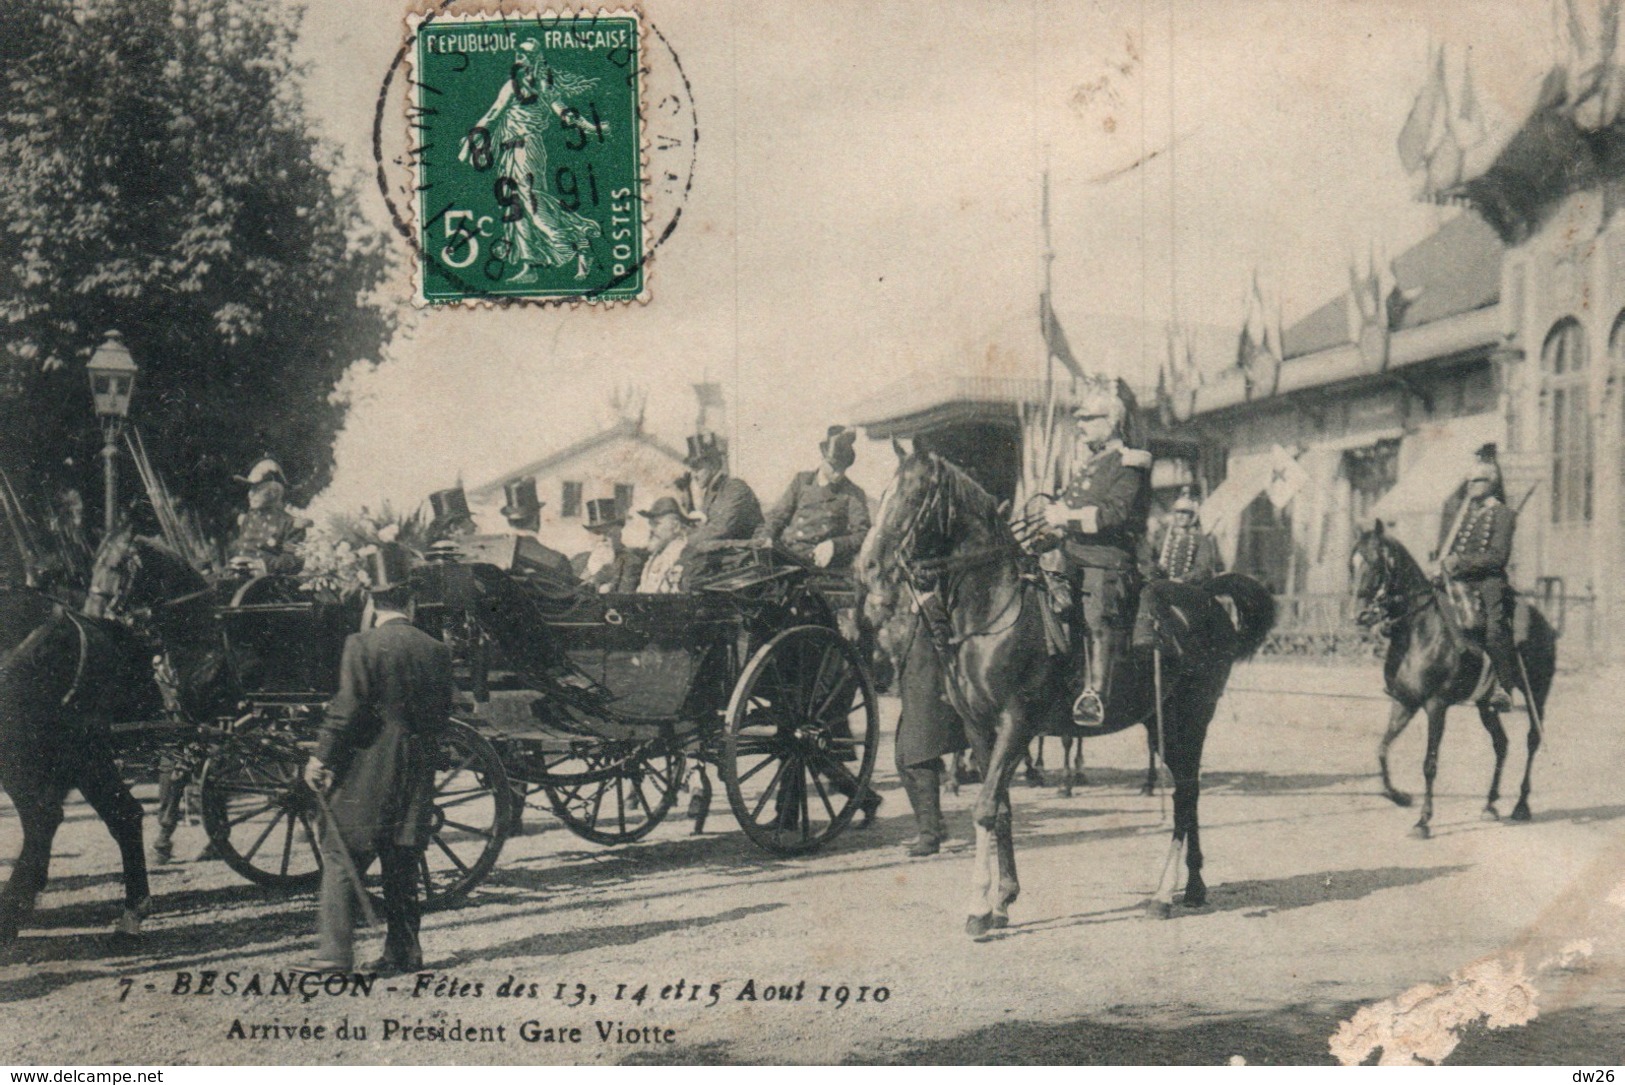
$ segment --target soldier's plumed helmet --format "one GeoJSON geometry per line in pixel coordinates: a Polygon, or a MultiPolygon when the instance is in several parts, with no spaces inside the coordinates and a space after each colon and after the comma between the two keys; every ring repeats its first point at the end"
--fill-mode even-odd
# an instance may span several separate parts
{"type": "Polygon", "coordinates": [[[703,466],[725,464],[727,455],[727,444],[725,439],[715,433],[696,433],[687,437],[687,454],[684,461],[691,469],[703,466]]]}
{"type": "Polygon", "coordinates": [[[1095,417],[1108,417],[1115,431],[1120,430],[1126,414],[1126,406],[1114,387],[1108,384],[1092,384],[1085,388],[1072,412],[1075,419],[1095,417]]]}
{"type": "Polygon", "coordinates": [[[234,476],[235,481],[252,486],[256,486],[267,481],[275,481],[286,485],[286,479],[280,465],[273,459],[266,457],[255,462],[246,475],[234,476]]]}
{"type": "Polygon", "coordinates": [[[382,543],[366,557],[365,572],[368,590],[374,594],[401,592],[410,588],[410,578],[412,563],[411,552],[398,543],[382,543]]]}

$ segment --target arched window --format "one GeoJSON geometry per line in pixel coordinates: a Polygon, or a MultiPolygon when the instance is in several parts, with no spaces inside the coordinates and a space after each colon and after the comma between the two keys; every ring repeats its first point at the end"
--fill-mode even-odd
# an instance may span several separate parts
{"type": "Polygon", "coordinates": [[[1588,350],[1583,326],[1572,316],[1559,321],[1547,336],[1542,352],[1549,410],[1548,438],[1552,457],[1551,521],[1560,524],[1579,524],[1591,521],[1593,505],[1593,461],[1588,386],[1588,350]]]}

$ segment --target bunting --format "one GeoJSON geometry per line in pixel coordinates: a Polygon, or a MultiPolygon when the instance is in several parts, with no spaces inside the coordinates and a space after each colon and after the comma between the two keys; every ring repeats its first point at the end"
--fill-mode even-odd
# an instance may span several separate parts
{"type": "Polygon", "coordinates": [[[1276,393],[1279,385],[1280,368],[1284,358],[1281,341],[1279,306],[1271,318],[1270,308],[1265,304],[1259,274],[1255,267],[1250,290],[1246,298],[1244,323],[1238,340],[1236,366],[1242,373],[1248,399],[1267,397],[1276,393]]]}

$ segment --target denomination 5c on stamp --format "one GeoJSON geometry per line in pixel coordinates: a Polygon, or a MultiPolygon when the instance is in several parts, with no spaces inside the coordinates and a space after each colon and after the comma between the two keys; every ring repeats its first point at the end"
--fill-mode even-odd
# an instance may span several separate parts
{"type": "Polygon", "coordinates": [[[635,11],[592,14],[439,14],[409,18],[412,73],[410,120],[415,131],[417,183],[414,224],[419,240],[416,273],[419,303],[473,303],[511,299],[554,301],[621,301],[640,298],[645,290],[646,248],[641,101],[643,29],[635,11]]]}

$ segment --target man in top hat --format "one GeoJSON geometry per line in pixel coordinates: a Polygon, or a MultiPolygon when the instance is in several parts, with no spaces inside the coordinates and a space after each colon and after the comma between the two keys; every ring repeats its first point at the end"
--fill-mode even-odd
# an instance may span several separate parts
{"type": "Polygon", "coordinates": [[[1088,635],[1078,638],[1083,648],[1084,686],[1073,706],[1073,717],[1081,725],[1103,721],[1114,669],[1124,649],[1124,632],[1133,619],[1137,577],[1136,557],[1145,533],[1149,510],[1151,454],[1125,445],[1121,437],[1128,407],[1114,388],[1103,384],[1089,387],[1073,413],[1078,445],[1070,478],[1060,497],[1045,508],[1046,523],[1061,533],[1065,570],[1080,598],[1088,635]]]}
{"type": "Polygon", "coordinates": [[[596,536],[594,547],[572,559],[572,565],[579,579],[603,593],[627,593],[637,591],[647,554],[639,549],[627,547],[622,539],[625,517],[615,499],[590,499],[586,505],[587,517],[586,530],[596,536]]]}
{"type": "Polygon", "coordinates": [[[409,551],[388,542],[368,556],[367,575],[376,619],[373,628],[348,636],[342,652],[339,691],[326,709],[316,748],[303,773],[307,784],[325,797],[320,846],[324,856],[319,909],[320,951],[311,971],[348,971],[354,967],[353,918],[360,879],[374,858],[380,859],[387,932],[383,957],[362,970],[394,975],[421,969],[417,873],[429,836],[437,743],[453,705],[452,662],[448,646],[415,627],[406,614],[411,598],[409,551]]]}
{"type": "Polygon", "coordinates": [[[1199,506],[1187,485],[1173,506],[1169,520],[1161,527],[1153,543],[1150,574],[1153,579],[1164,579],[1179,583],[1199,584],[1223,572],[1223,566],[1215,541],[1202,527],[1199,521],[1199,506]]]}
{"type": "Polygon", "coordinates": [[[681,590],[683,571],[682,560],[690,528],[695,520],[686,513],[675,498],[663,495],[648,509],[638,513],[649,521],[650,546],[636,588],[640,593],[673,593],[681,590]]]}
{"type": "Polygon", "coordinates": [[[840,425],[830,427],[820,446],[822,462],[817,469],[798,473],[780,500],[769,510],[757,537],[776,543],[799,558],[822,568],[849,569],[871,525],[866,493],[845,475],[855,461],[856,430],[840,425]]]}
{"type": "Polygon", "coordinates": [[[703,433],[689,436],[686,461],[691,473],[688,482],[692,505],[702,522],[690,532],[684,552],[685,586],[714,566],[713,555],[727,548],[728,543],[751,540],[763,523],[760,503],[750,486],[742,480],[729,475],[726,442],[715,434],[703,433]]]}
{"type": "Polygon", "coordinates": [[[427,532],[427,540],[431,544],[453,538],[474,534],[476,529],[465,492],[461,486],[430,493],[430,501],[433,518],[427,532]]]}
{"type": "Polygon", "coordinates": [[[237,481],[248,486],[248,511],[238,516],[236,533],[227,548],[228,563],[232,568],[251,575],[280,574],[295,575],[303,568],[303,559],[297,549],[304,541],[308,522],[294,516],[285,509],[286,481],[278,462],[269,458],[261,458],[244,476],[233,476],[237,481]]]}
{"type": "Polygon", "coordinates": [[[1491,707],[1500,712],[1511,708],[1510,691],[1519,686],[1519,669],[1512,628],[1512,610],[1515,597],[1510,588],[1507,569],[1516,527],[1516,513],[1504,502],[1500,471],[1492,449],[1487,457],[1482,449],[1468,472],[1465,504],[1461,507],[1441,548],[1440,572],[1464,585],[1478,597],[1483,610],[1485,623],[1485,647],[1496,670],[1499,686],[1492,694],[1491,707]]]}
{"type": "Polygon", "coordinates": [[[505,504],[499,512],[516,532],[534,535],[540,528],[540,511],[544,504],[538,497],[535,476],[526,476],[504,483],[505,504]]]}

